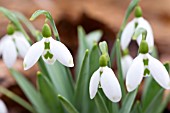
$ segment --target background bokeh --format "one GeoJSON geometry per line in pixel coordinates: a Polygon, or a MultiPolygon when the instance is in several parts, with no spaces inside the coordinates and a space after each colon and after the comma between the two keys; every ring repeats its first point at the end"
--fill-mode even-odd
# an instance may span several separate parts
{"type": "MultiPolygon", "coordinates": [[[[0,6],[7,8],[14,11],[18,11],[24,14],[29,19],[33,12],[39,9],[44,9],[50,12],[54,18],[55,22],[60,34],[61,40],[71,51],[74,56],[76,56],[77,46],[78,48],[77,33],[77,26],[82,25],[87,33],[94,30],[99,29],[103,30],[103,35],[102,40],[106,40],[111,48],[112,45],[122,22],[125,12],[131,0],[0,0],[0,6]]],[[[170,60],[170,9],[169,4],[170,6],[170,0],[141,0],[140,5],[143,11],[143,16],[151,23],[154,33],[155,43],[158,49],[161,61],[164,62],[170,60]]],[[[7,87],[11,90],[24,97],[23,93],[18,87],[13,79],[10,75],[7,68],[4,64],[0,58],[0,85],[7,87]]],[[[19,59],[14,67],[22,72],[27,77],[34,82],[36,76],[35,75],[37,69],[36,65],[35,67],[28,71],[23,71],[22,63],[22,59],[19,59]]],[[[15,103],[3,96],[2,97],[10,109],[10,113],[18,113],[27,112],[23,109],[19,109],[21,108],[15,103]]],[[[6,27],[9,22],[0,12],[0,37],[6,34],[6,27]]],[[[36,27],[37,29],[41,30],[45,18],[42,16],[32,22],[36,27]]],[[[132,50],[132,54],[136,53],[137,49],[135,44],[129,49],[132,50]]],[[[133,14],[132,14],[129,20],[133,18],[133,14]]],[[[28,34],[32,34],[27,30],[28,34]]]]}

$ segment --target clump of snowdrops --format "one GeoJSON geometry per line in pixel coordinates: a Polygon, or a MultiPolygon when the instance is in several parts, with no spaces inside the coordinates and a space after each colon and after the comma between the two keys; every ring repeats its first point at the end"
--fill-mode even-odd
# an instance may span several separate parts
{"type": "MultiPolygon", "coordinates": [[[[30,17],[31,22],[41,15],[45,15],[45,21],[41,32],[35,29],[33,25],[20,13],[11,11],[0,6],[0,10],[10,21],[7,27],[7,34],[1,38],[0,45],[0,53],[2,56],[4,62],[19,85],[27,97],[30,103],[29,103],[4,87],[0,86],[0,92],[16,102],[32,113],[162,113],[166,106],[170,98],[170,95],[164,96],[165,89],[170,89],[169,63],[162,64],[158,59],[156,48],[154,44],[154,38],[152,29],[148,21],[143,18],[141,9],[138,5],[139,0],[132,0],[128,7],[124,19],[110,53],[108,51],[107,41],[99,42],[102,36],[102,31],[100,30],[93,31],[87,34],[81,26],[78,27],[78,34],[79,46],[76,58],[73,59],[72,55],[68,48],[61,42],[58,32],[51,14],[47,11],[43,10],[38,10],[30,17]],[[23,58],[23,66],[24,70],[28,70],[37,63],[40,69],[37,73],[37,86],[35,87],[20,73],[12,68],[18,57],[23,58]],[[139,47],[138,50],[138,55],[134,58],[131,57],[128,47],[131,40],[136,40],[139,47]],[[36,40],[34,43],[29,37],[23,28],[21,22],[26,25],[36,40]],[[142,93],[140,98],[136,98],[140,84],[144,76],[142,93]],[[126,23],[131,13],[134,13],[134,19],[128,23],[126,23]],[[71,67],[75,67],[75,80],[70,70],[71,67]],[[113,70],[113,61],[116,60],[117,70],[113,70]]],[[[7,113],[8,111],[3,101],[0,101],[0,113],[7,113]]]]}

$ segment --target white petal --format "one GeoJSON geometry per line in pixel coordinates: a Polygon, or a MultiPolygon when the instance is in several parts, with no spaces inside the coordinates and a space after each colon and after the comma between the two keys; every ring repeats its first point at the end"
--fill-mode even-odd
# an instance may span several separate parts
{"type": "Polygon", "coordinates": [[[126,78],[126,85],[128,92],[130,92],[137,88],[138,86],[141,82],[143,77],[144,71],[143,57],[145,57],[141,54],[139,54],[133,61],[127,73],[126,78]]]}
{"type": "Polygon", "coordinates": [[[160,61],[156,59],[149,55],[148,59],[149,57],[149,62],[148,67],[151,73],[151,74],[153,77],[160,85],[161,86],[166,89],[170,89],[170,78],[168,73],[166,69],[160,61]]]}
{"type": "Polygon", "coordinates": [[[2,43],[4,43],[3,46],[2,56],[3,60],[8,68],[11,68],[15,62],[17,58],[17,52],[14,42],[10,39],[9,39],[4,42],[2,43]]]}
{"type": "Polygon", "coordinates": [[[132,21],[128,23],[122,33],[121,38],[121,44],[122,50],[125,50],[128,46],[131,40],[133,34],[135,30],[135,19],[132,20],[132,21]]]}
{"type": "Polygon", "coordinates": [[[131,65],[133,61],[133,58],[129,55],[125,55],[127,56],[123,56],[121,59],[121,62],[123,74],[124,80],[126,77],[127,72],[131,65]]]}
{"type": "Polygon", "coordinates": [[[103,68],[103,72],[101,76],[101,82],[100,80],[101,86],[102,88],[104,93],[108,99],[109,99],[113,102],[117,102],[120,101],[120,100],[122,96],[120,85],[114,73],[111,68],[105,67],[103,68]]]}
{"type": "Polygon", "coordinates": [[[70,52],[64,44],[51,38],[49,39],[50,41],[50,47],[51,53],[55,56],[53,57],[59,61],[59,62],[68,67],[73,67],[74,66],[73,59],[73,58],[70,52]]]}
{"type": "Polygon", "coordinates": [[[37,62],[39,58],[42,54],[44,50],[44,40],[40,40],[42,41],[37,42],[30,47],[24,59],[23,66],[24,64],[24,70],[26,70],[30,68],[37,62]]]}
{"type": "Polygon", "coordinates": [[[27,53],[29,48],[30,48],[30,45],[26,39],[23,35],[24,34],[19,33],[21,32],[18,33],[19,32],[15,33],[14,34],[16,44],[19,54],[22,58],[24,58],[26,54],[27,53]],[[18,35],[15,35],[16,34],[18,35]]]}
{"type": "MultiPolygon", "coordinates": [[[[154,46],[154,41],[153,32],[151,26],[147,20],[146,20],[142,17],[138,19],[138,25],[136,29],[141,28],[143,28],[147,30],[147,35],[146,40],[148,44],[149,48],[150,53],[151,52],[154,46]]],[[[137,38],[137,42],[139,46],[142,38],[141,35],[137,38]]]]}
{"type": "Polygon", "coordinates": [[[4,44],[7,40],[12,39],[9,35],[6,35],[2,37],[0,41],[0,56],[2,53],[4,44]]]}
{"type": "Polygon", "coordinates": [[[90,97],[92,100],[95,96],[97,92],[100,80],[100,68],[96,71],[95,71],[91,77],[90,82],[89,89],[90,97]]]}
{"type": "Polygon", "coordinates": [[[8,113],[7,107],[6,107],[5,103],[1,100],[0,101],[0,113],[8,113]]]}

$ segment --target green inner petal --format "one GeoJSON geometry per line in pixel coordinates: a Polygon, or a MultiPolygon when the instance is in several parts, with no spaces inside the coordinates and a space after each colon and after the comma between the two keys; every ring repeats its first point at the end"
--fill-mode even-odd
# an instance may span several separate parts
{"type": "Polygon", "coordinates": [[[50,42],[44,42],[45,48],[46,49],[50,49],[50,42]]]}
{"type": "Polygon", "coordinates": [[[144,66],[148,66],[149,59],[143,59],[144,66]]]}
{"type": "Polygon", "coordinates": [[[149,75],[150,75],[150,72],[148,68],[147,67],[144,71],[144,76],[149,75]]]}
{"type": "Polygon", "coordinates": [[[49,59],[47,58],[52,59],[53,58],[53,54],[51,54],[48,50],[47,52],[44,56],[45,59],[49,59]]]}

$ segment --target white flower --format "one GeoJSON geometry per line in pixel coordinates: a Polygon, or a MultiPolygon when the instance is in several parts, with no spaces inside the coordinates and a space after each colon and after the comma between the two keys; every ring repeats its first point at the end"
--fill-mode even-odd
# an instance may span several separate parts
{"type": "Polygon", "coordinates": [[[131,66],[133,59],[129,54],[124,56],[121,58],[122,71],[123,73],[123,77],[125,80],[126,76],[126,75],[130,66],[131,66]]]}
{"type": "Polygon", "coordinates": [[[73,58],[70,52],[64,44],[60,42],[55,40],[51,37],[47,37],[49,38],[43,38],[41,41],[37,42],[30,47],[27,54],[26,55],[24,59],[24,69],[26,70],[30,68],[37,62],[41,55],[43,59],[46,63],[51,64],[52,64],[57,60],[64,65],[69,67],[73,67],[74,66],[73,59],[73,58]]]}
{"type": "Polygon", "coordinates": [[[7,66],[8,68],[12,67],[15,62],[17,58],[17,56],[19,56],[23,58],[24,58],[30,46],[30,45],[26,39],[25,39],[24,35],[20,32],[17,31],[15,32],[11,35],[6,35],[3,37],[2,38],[0,42],[0,55],[2,55],[3,60],[7,66]]]}
{"type": "Polygon", "coordinates": [[[166,69],[160,61],[154,58],[150,55],[148,53],[144,54],[140,53],[133,61],[133,62],[127,73],[126,80],[126,86],[128,91],[130,92],[137,88],[140,83],[141,83],[143,76],[151,74],[155,80],[156,81],[157,81],[159,85],[166,89],[170,89],[170,78],[168,72],[167,73],[166,69]]]}
{"type": "Polygon", "coordinates": [[[97,71],[96,70],[93,74],[90,80],[90,84],[89,89],[90,97],[92,100],[95,96],[97,92],[99,86],[100,84],[103,91],[107,98],[111,100],[112,102],[116,102],[120,101],[121,97],[122,97],[121,90],[119,83],[114,73],[111,68],[110,68],[106,66],[104,67],[100,67],[97,71]]]}
{"type": "Polygon", "coordinates": [[[0,113],[8,113],[7,107],[6,106],[4,102],[0,99],[0,113]]]}
{"type": "MultiPolygon", "coordinates": [[[[121,44],[122,50],[124,50],[128,47],[134,33],[136,29],[141,28],[142,28],[146,29],[147,33],[146,41],[148,44],[149,48],[149,52],[151,52],[153,48],[154,44],[154,40],[152,28],[151,27],[147,20],[146,20],[142,17],[138,17],[140,18],[135,18],[130,22],[128,23],[122,33],[121,38],[121,44]],[[136,26],[137,24],[137,28],[136,26]]],[[[137,37],[137,42],[139,46],[142,39],[142,35],[139,35],[138,39],[137,37]]]]}

